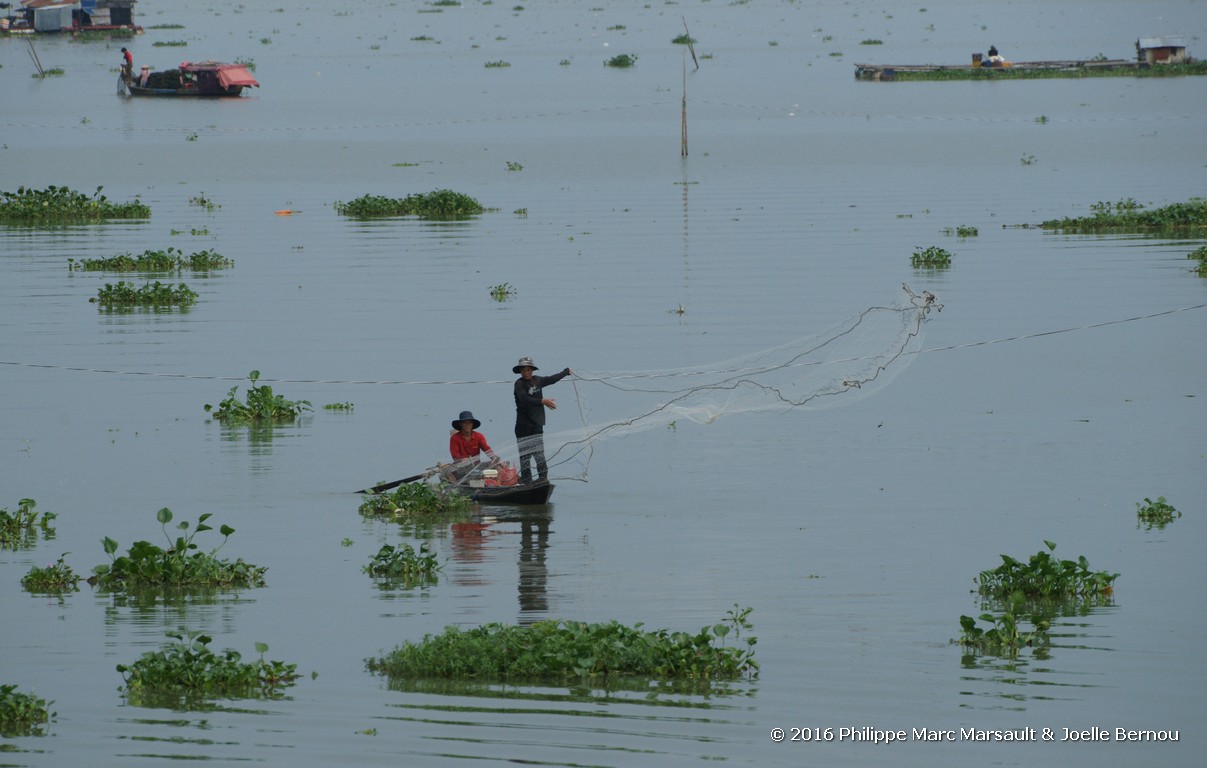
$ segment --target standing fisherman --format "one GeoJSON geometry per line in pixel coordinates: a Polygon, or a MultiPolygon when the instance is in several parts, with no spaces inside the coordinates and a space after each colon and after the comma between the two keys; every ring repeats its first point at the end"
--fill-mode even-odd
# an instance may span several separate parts
{"type": "Polygon", "coordinates": [[[514,383],[514,396],[516,407],[515,433],[519,450],[520,478],[521,483],[531,483],[532,477],[529,462],[530,458],[535,462],[539,481],[546,481],[548,472],[543,446],[543,427],[545,423],[545,408],[556,409],[555,400],[543,398],[543,387],[552,385],[574,372],[568,367],[550,376],[537,376],[533,373],[539,369],[531,357],[521,357],[512,372],[521,375],[514,383]]]}

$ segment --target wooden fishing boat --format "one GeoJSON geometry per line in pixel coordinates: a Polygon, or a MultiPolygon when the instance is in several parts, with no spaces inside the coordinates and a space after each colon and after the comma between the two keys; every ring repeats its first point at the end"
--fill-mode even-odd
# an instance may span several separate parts
{"type": "Polygon", "coordinates": [[[548,503],[555,486],[547,480],[512,485],[476,486],[470,484],[449,486],[453,491],[467,496],[475,502],[488,505],[540,505],[548,503]]]}
{"type": "Polygon", "coordinates": [[[182,63],[178,69],[151,72],[146,68],[138,75],[127,80],[123,77],[118,85],[127,95],[136,96],[190,97],[239,97],[246,87],[259,87],[259,83],[253,78],[245,65],[208,61],[182,63]]]}

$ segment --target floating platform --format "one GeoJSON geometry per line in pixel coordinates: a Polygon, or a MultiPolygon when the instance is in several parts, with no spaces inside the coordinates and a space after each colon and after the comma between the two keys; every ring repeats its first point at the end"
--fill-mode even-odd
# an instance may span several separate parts
{"type": "Polygon", "coordinates": [[[906,80],[910,74],[935,73],[952,73],[952,79],[978,79],[999,75],[1005,77],[1046,72],[1090,73],[1106,70],[1129,69],[1138,70],[1150,67],[1149,63],[1125,59],[1121,60],[1073,60],[1051,61],[1008,62],[998,65],[937,65],[933,64],[905,65],[855,64],[855,78],[859,80],[880,81],[893,81],[900,73],[906,80]]]}

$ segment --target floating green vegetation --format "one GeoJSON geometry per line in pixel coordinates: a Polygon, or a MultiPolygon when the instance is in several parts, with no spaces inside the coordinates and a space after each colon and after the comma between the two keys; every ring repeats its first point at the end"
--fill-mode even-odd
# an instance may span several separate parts
{"type": "Polygon", "coordinates": [[[1037,646],[1046,649],[1049,643],[1050,618],[1038,612],[1029,617],[1030,631],[1025,631],[1021,625],[1022,615],[1027,600],[1021,593],[1015,592],[1007,600],[1004,612],[998,616],[989,612],[980,615],[979,619],[989,624],[988,630],[978,627],[973,617],[962,615],[960,619],[962,634],[958,641],[965,648],[987,654],[1010,657],[1016,656],[1022,647],[1037,646]]]}
{"type": "MultiPolygon", "coordinates": [[[[899,81],[944,81],[967,80],[1082,78],[1097,77],[1170,77],[1207,75],[1207,60],[1186,63],[1151,66],[1132,64],[1113,66],[1080,64],[1061,68],[1052,67],[1038,68],[1013,66],[1009,67],[974,67],[961,66],[922,71],[896,70],[892,79],[899,81]]],[[[1104,57],[1087,60],[1102,62],[1104,57]]]]}
{"type": "Polygon", "coordinates": [[[217,208],[221,207],[209,199],[204,196],[204,192],[200,195],[189,197],[188,204],[201,207],[211,212],[217,208]]]}
{"type": "Polygon", "coordinates": [[[1146,496],[1143,503],[1136,503],[1138,519],[1143,522],[1161,527],[1170,522],[1176,517],[1182,517],[1181,512],[1167,502],[1166,497],[1160,496],[1155,502],[1146,496]]]}
{"type": "Polygon", "coordinates": [[[1045,115],[1040,115],[1033,121],[1039,124],[1046,124],[1049,122],[1049,118],[1045,115]]]}
{"type": "Polygon", "coordinates": [[[638,58],[636,55],[624,54],[620,54],[609,59],[604,62],[605,66],[616,68],[629,68],[634,66],[638,58]]]}
{"type": "MultiPolygon", "coordinates": [[[[204,236],[209,234],[208,228],[191,228],[188,233],[194,236],[204,236]]],[[[169,231],[172,236],[178,236],[186,233],[182,230],[173,229],[169,231]]]]}
{"type": "Polygon", "coordinates": [[[440,220],[462,219],[483,213],[485,209],[478,201],[467,195],[445,189],[423,194],[413,194],[403,198],[389,198],[382,196],[366,195],[347,203],[337,201],[334,205],[338,214],[360,219],[406,216],[415,216],[421,219],[440,220]]]}
{"type": "Polygon", "coordinates": [[[44,731],[42,727],[58,714],[49,710],[51,703],[32,694],[19,692],[16,685],[5,684],[0,686],[0,737],[9,738],[21,736],[43,735],[44,731]]]}
{"type": "Polygon", "coordinates": [[[952,255],[949,251],[937,246],[930,246],[924,249],[920,247],[915,250],[911,258],[911,263],[914,268],[942,268],[949,267],[952,259],[952,255]]]}
{"type": "Polygon", "coordinates": [[[1050,554],[1056,547],[1055,543],[1045,540],[1048,551],[1040,550],[1025,563],[1006,555],[1001,555],[1003,563],[995,569],[982,571],[978,578],[978,592],[984,596],[1005,601],[1015,593],[1020,593],[1026,598],[1060,599],[1073,598],[1094,600],[1108,596],[1113,592],[1113,584],[1120,574],[1103,571],[1090,571],[1086,557],[1082,556],[1076,560],[1059,560],[1050,554]]]}
{"type": "Polygon", "coordinates": [[[698,41],[687,34],[680,34],[673,38],[671,42],[674,44],[683,45],[693,45],[698,41]]]}
{"type": "Polygon", "coordinates": [[[411,37],[410,39],[411,41],[426,42],[432,41],[435,39],[430,36],[426,35],[421,35],[419,36],[411,37]]]}
{"type": "Polygon", "coordinates": [[[325,404],[321,407],[325,410],[351,412],[354,408],[354,404],[350,402],[341,402],[325,404]]]}
{"type": "Polygon", "coordinates": [[[54,530],[49,524],[57,515],[52,512],[35,512],[36,500],[24,497],[18,503],[18,510],[14,513],[4,508],[0,508],[0,548],[11,548],[26,547],[32,545],[39,531],[48,539],[54,537],[54,530]]]}
{"type": "Polygon", "coordinates": [[[152,43],[153,47],[183,47],[187,46],[187,42],[182,40],[175,41],[157,41],[152,43]]]}
{"type": "Polygon", "coordinates": [[[173,286],[156,281],[145,284],[140,288],[131,283],[120,281],[115,285],[107,283],[98,292],[98,296],[88,300],[107,308],[116,308],[190,306],[196,302],[198,295],[183,283],[173,286]]]}
{"type": "Polygon", "coordinates": [[[361,515],[369,517],[380,517],[392,520],[411,522],[416,521],[420,522],[451,517],[456,518],[466,515],[472,508],[472,502],[468,497],[451,490],[443,485],[436,486],[420,482],[400,485],[394,492],[371,495],[360,504],[359,511],[361,515]]]}
{"type": "Polygon", "coordinates": [[[751,627],[747,619],[751,609],[734,608],[725,622],[705,627],[695,634],[668,630],[644,631],[641,622],[630,628],[615,621],[596,623],[550,619],[527,626],[515,626],[493,623],[465,631],[451,625],[439,636],[426,635],[421,643],[407,642],[381,657],[366,659],[366,667],[372,672],[395,678],[431,677],[461,679],[558,681],[633,677],[667,679],[723,680],[757,676],[758,668],[753,649],[758,639],[747,635],[744,648],[724,645],[732,630],[735,639],[751,627]]]}
{"type": "Polygon", "coordinates": [[[115,557],[119,544],[108,536],[102,539],[104,550],[111,558],[111,563],[96,566],[87,582],[109,591],[133,591],[150,588],[164,588],[190,590],[212,588],[242,588],[263,586],[266,568],[249,564],[240,559],[233,562],[216,558],[216,554],[236,530],[225,524],[218,529],[224,540],[208,553],[201,551],[193,540],[197,534],[214,529],[205,522],[213,515],[206,513],[201,515],[191,533],[184,534],[189,530],[189,521],[182,521],[175,527],[183,533],[173,540],[166,526],[174,519],[171,510],[165,507],[158,511],[156,518],[161,525],[169,547],[165,549],[146,541],[135,541],[126,555],[115,557]]]}
{"type": "Polygon", "coordinates": [[[29,592],[37,594],[60,594],[64,592],[77,591],[80,578],[69,565],[65,563],[63,558],[69,553],[65,553],[55,562],[43,567],[34,566],[21,580],[22,587],[29,592]]]}
{"type": "Polygon", "coordinates": [[[216,408],[210,404],[204,404],[204,410],[220,421],[235,423],[279,421],[292,420],[306,410],[312,410],[309,400],[291,401],[274,392],[271,386],[257,384],[261,372],[253,369],[248,376],[251,383],[246,396],[246,402],[239,402],[236,397],[237,385],[229,390],[226,397],[216,408]]]}
{"type": "Polygon", "coordinates": [[[1201,276],[1207,276],[1207,246],[1201,246],[1187,255],[1187,259],[1198,260],[1198,265],[1192,269],[1201,276]]]}
{"type": "Polygon", "coordinates": [[[400,582],[408,586],[436,581],[438,572],[443,569],[436,556],[425,541],[417,552],[411,544],[403,544],[400,548],[387,544],[383,545],[370,563],[363,568],[364,572],[374,577],[392,582],[400,582]]]}
{"type": "Polygon", "coordinates": [[[506,301],[516,296],[516,290],[508,283],[503,283],[490,287],[490,294],[493,299],[498,302],[506,301]]]}
{"type": "Polygon", "coordinates": [[[511,66],[508,62],[501,60],[497,60],[495,61],[490,61],[486,62],[484,66],[487,68],[507,68],[511,66]]]}
{"type": "Polygon", "coordinates": [[[234,262],[211,249],[201,251],[186,255],[179,249],[169,247],[163,250],[147,250],[137,256],[128,253],[99,259],[83,259],[77,263],[73,258],[68,258],[69,270],[86,271],[136,272],[150,273],[155,272],[208,271],[232,266],[234,262]]]}
{"type": "Polygon", "coordinates": [[[32,74],[31,77],[37,78],[41,78],[53,76],[61,76],[65,75],[65,69],[61,67],[50,67],[52,68],[47,68],[37,73],[32,74]]]}
{"type": "Polygon", "coordinates": [[[138,660],[129,665],[119,664],[116,668],[123,676],[125,693],[131,704],[153,706],[174,705],[188,709],[212,698],[273,698],[279,696],[283,688],[293,685],[298,677],[295,664],[265,660],[262,655],[268,651],[268,644],[256,642],[255,647],[261,658],[253,662],[243,662],[241,653],[229,648],[218,654],[208,648],[213,638],[200,632],[183,631],[166,633],[173,641],[158,651],[144,653],[138,660]]]}
{"type": "Polygon", "coordinates": [[[399,162],[394,164],[393,162],[392,167],[417,167],[421,164],[417,162],[399,162]]]}
{"type": "Polygon", "coordinates": [[[462,3],[458,0],[432,0],[431,5],[438,7],[460,7],[462,3]]]}
{"type": "Polygon", "coordinates": [[[953,229],[949,227],[944,229],[943,233],[949,236],[954,235],[961,238],[977,237],[979,233],[977,227],[965,226],[960,226],[953,229]]]}
{"type": "Polygon", "coordinates": [[[151,25],[144,28],[147,29],[160,30],[175,29],[183,29],[186,27],[181,24],[158,24],[156,25],[151,25]]]}
{"type": "Polygon", "coordinates": [[[241,65],[253,72],[256,70],[256,65],[254,59],[245,57],[239,57],[234,60],[234,63],[241,65]]]}
{"type": "Polygon", "coordinates": [[[860,41],[860,45],[883,45],[883,41],[878,39],[865,39],[860,41]]]}
{"type": "Polygon", "coordinates": [[[517,162],[506,161],[506,167],[508,171],[518,172],[523,170],[523,165],[517,162]]]}
{"type": "Polygon", "coordinates": [[[1100,201],[1090,206],[1093,215],[1088,217],[1053,219],[1041,223],[1041,228],[1070,233],[1101,233],[1105,232],[1124,233],[1169,233],[1183,235],[1198,235],[1207,234],[1207,199],[1195,197],[1184,203],[1177,203],[1146,211],[1145,206],[1130,198],[1113,203],[1100,201]]]}
{"type": "Polygon", "coordinates": [[[15,192],[0,192],[0,223],[39,224],[87,223],[115,219],[141,219],[150,217],[150,208],[140,202],[119,204],[111,203],[101,192],[103,187],[99,186],[91,197],[64,187],[52,186],[44,190],[36,190],[22,186],[15,192]]]}

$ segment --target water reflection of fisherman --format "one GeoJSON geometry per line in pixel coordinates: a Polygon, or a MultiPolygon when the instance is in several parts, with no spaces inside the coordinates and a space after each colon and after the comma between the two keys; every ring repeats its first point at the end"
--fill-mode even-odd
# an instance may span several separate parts
{"type": "Polygon", "coordinates": [[[547,593],[548,572],[546,558],[549,541],[551,514],[545,510],[525,514],[521,520],[521,541],[519,557],[518,595],[521,614],[518,624],[525,625],[544,619],[549,609],[547,593]]]}

